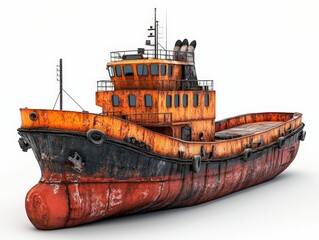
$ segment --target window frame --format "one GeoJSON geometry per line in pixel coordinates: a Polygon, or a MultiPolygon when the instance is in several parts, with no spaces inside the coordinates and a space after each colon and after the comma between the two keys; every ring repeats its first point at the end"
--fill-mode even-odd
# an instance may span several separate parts
{"type": "Polygon", "coordinates": [[[171,77],[173,74],[173,65],[168,65],[168,69],[167,74],[168,72],[168,77],[171,77]]]}
{"type": "Polygon", "coordinates": [[[206,93],[204,96],[204,103],[205,107],[208,107],[209,105],[209,99],[210,101],[209,96],[210,95],[206,93]]]}
{"type": "Polygon", "coordinates": [[[168,94],[170,95],[166,95],[166,108],[171,108],[172,106],[172,95],[168,94]],[[169,98],[169,102],[168,100],[169,98]]]}
{"type": "Polygon", "coordinates": [[[188,94],[183,94],[183,98],[182,96],[183,100],[183,107],[187,107],[188,105],[188,94]]]}
{"type": "Polygon", "coordinates": [[[179,107],[180,105],[180,95],[179,94],[175,94],[174,97],[174,107],[179,107]]]}
{"type": "Polygon", "coordinates": [[[160,75],[162,76],[166,76],[167,72],[166,70],[167,68],[166,64],[162,64],[161,66],[160,64],[160,75]]]}
{"type": "Polygon", "coordinates": [[[112,96],[112,106],[115,107],[119,107],[120,103],[118,95],[114,94],[112,96]],[[115,98],[116,96],[117,106],[115,103],[115,98]]]}
{"type": "Polygon", "coordinates": [[[107,68],[109,75],[111,78],[115,76],[115,74],[114,67],[112,66],[108,66],[107,68]]]}
{"type": "Polygon", "coordinates": [[[126,76],[134,76],[134,73],[132,65],[123,65],[123,75],[126,76]],[[127,67],[128,68],[130,68],[131,72],[126,72],[127,67]]]}
{"type": "Polygon", "coordinates": [[[193,105],[194,107],[198,107],[199,103],[199,97],[197,93],[194,93],[193,98],[193,105]]]}
{"type": "Polygon", "coordinates": [[[159,64],[150,64],[150,75],[153,76],[158,76],[159,74],[159,64]],[[157,69],[155,73],[153,71],[154,68],[152,67],[154,66],[158,67],[155,69],[157,69]]]}
{"type": "Polygon", "coordinates": [[[145,107],[152,107],[153,106],[152,101],[152,95],[150,94],[145,94],[144,97],[144,103],[145,107]],[[148,101],[147,100],[148,97],[150,97],[149,100],[150,100],[150,104],[147,104],[148,101]]]}
{"type": "Polygon", "coordinates": [[[137,72],[138,76],[148,76],[148,66],[145,64],[137,64],[136,67],[137,72]],[[140,72],[139,67],[142,67],[142,71],[140,75],[140,72]],[[146,68],[146,72],[145,74],[145,70],[146,68]]]}
{"type": "Polygon", "coordinates": [[[116,72],[116,76],[119,77],[123,76],[122,75],[122,70],[120,65],[117,65],[115,68],[116,72]],[[118,74],[119,73],[121,74],[118,74]]]}
{"type": "Polygon", "coordinates": [[[132,94],[130,94],[129,93],[128,98],[129,107],[136,107],[136,96],[132,94]]]}

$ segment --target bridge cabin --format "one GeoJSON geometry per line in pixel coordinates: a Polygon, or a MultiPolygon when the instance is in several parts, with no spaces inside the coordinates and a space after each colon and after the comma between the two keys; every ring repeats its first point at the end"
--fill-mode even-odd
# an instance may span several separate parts
{"type": "Polygon", "coordinates": [[[215,92],[213,89],[213,80],[197,80],[194,58],[195,40],[189,46],[186,40],[182,41],[177,41],[173,51],[163,50],[151,50],[139,49],[135,51],[123,51],[111,52],[110,57],[111,61],[107,64],[110,80],[98,81],[96,96],[96,105],[102,107],[104,115],[119,117],[160,133],[187,141],[214,141],[215,129],[215,92]]]}

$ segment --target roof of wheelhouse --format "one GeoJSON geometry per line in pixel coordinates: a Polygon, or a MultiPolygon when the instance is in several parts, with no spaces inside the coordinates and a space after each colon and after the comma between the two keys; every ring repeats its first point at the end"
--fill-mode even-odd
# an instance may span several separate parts
{"type": "Polygon", "coordinates": [[[159,62],[163,63],[163,62],[188,65],[194,65],[195,56],[194,51],[196,47],[196,42],[195,40],[188,44],[188,39],[183,39],[185,41],[177,40],[173,49],[174,50],[150,49],[139,48],[135,50],[115,51],[110,53],[110,61],[107,65],[117,65],[113,63],[120,62],[122,64],[126,64],[141,62],[159,62]]]}

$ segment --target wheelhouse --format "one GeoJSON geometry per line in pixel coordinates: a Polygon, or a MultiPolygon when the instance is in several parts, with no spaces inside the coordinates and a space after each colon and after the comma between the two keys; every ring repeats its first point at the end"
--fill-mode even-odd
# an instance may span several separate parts
{"type": "MultiPolygon", "coordinates": [[[[190,51],[184,48],[185,51],[180,51],[183,47],[178,48],[178,40],[173,51],[159,50],[156,52],[153,50],[138,49],[134,51],[121,51],[111,52],[111,61],[106,65],[111,80],[103,80],[98,82],[96,104],[102,107],[104,114],[111,116],[118,117],[135,122],[145,127],[161,133],[188,141],[214,141],[215,114],[215,92],[213,89],[213,80],[198,80],[195,67],[194,56],[194,43],[190,51]]],[[[184,40],[183,43],[188,42],[184,40]]]]}

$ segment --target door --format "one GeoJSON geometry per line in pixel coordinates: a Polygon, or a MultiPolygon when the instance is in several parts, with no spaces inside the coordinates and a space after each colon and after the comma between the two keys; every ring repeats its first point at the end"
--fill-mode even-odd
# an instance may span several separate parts
{"type": "Polygon", "coordinates": [[[181,128],[181,139],[187,141],[191,141],[191,127],[187,126],[185,126],[181,128]]]}

